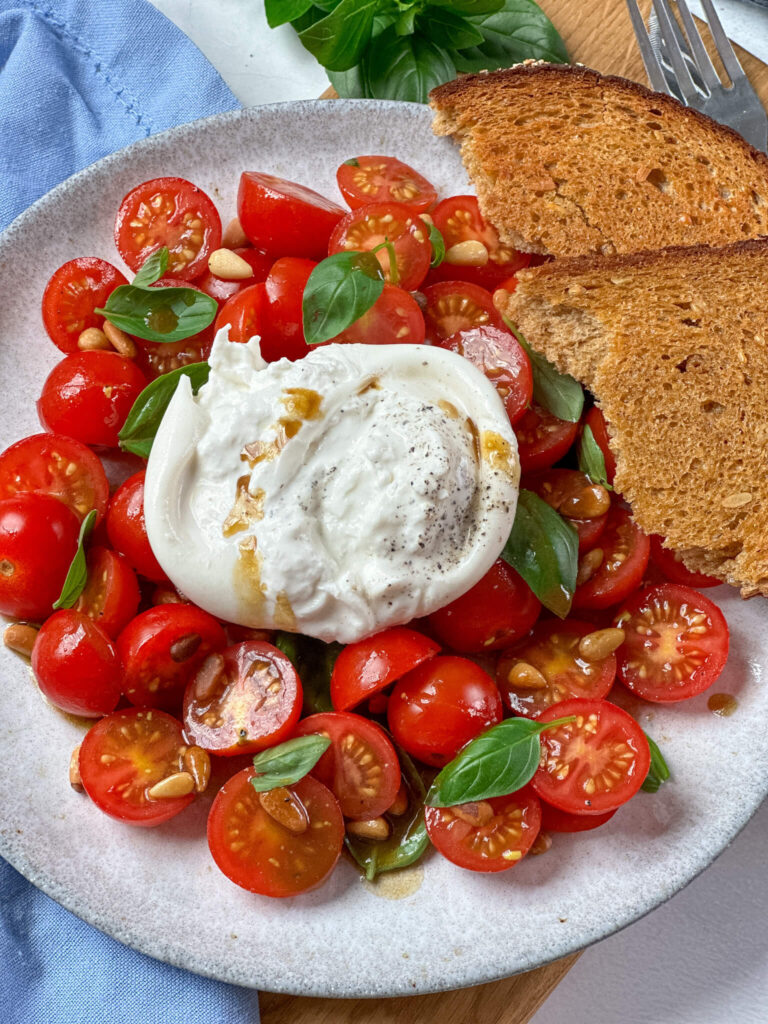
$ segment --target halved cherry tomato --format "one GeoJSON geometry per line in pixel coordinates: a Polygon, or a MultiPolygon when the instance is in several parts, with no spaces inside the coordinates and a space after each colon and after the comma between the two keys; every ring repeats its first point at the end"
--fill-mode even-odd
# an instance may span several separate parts
{"type": "Polygon", "coordinates": [[[304,290],[310,275],[317,264],[313,261],[291,257],[284,257],[274,262],[265,282],[267,309],[261,346],[262,356],[269,362],[285,357],[291,360],[299,359],[312,350],[306,343],[304,333],[302,303],[304,290]]]}
{"type": "Polygon", "coordinates": [[[541,828],[543,832],[568,833],[576,833],[593,830],[608,822],[616,814],[616,810],[608,811],[602,814],[573,814],[550,805],[544,801],[541,801],[542,817],[541,828]]]}
{"type": "Polygon", "coordinates": [[[426,326],[426,337],[430,343],[437,343],[442,339],[447,339],[460,332],[465,332],[480,327],[493,326],[500,330],[506,330],[503,320],[494,305],[491,294],[480,286],[458,280],[451,280],[428,286],[423,292],[427,303],[424,315],[426,326]]]}
{"type": "Polygon", "coordinates": [[[124,673],[123,687],[126,698],[134,705],[160,708],[164,710],[175,710],[179,708],[187,684],[199,667],[211,653],[223,650],[226,645],[226,636],[222,627],[215,618],[203,610],[189,604],[167,604],[150,608],[137,616],[123,629],[117,639],[117,648],[122,660],[124,673]]]}
{"type": "Polygon", "coordinates": [[[73,607],[94,621],[108,636],[115,639],[136,614],[140,599],[140,592],[135,573],[123,556],[104,547],[97,546],[90,549],[87,556],[87,584],[73,607]]]}
{"type": "Polygon", "coordinates": [[[55,498],[44,494],[22,493],[0,501],[0,613],[22,619],[41,621],[51,614],[53,603],[58,599],[78,543],[79,521],[71,510],[55,498]]]}
{"type": "Polygon", "coordinates": [[[508,331],[492,326],[485,326],[459,332],[436,343],[441,347],[456,352],[466,358],[485,374],[494,385],[503,401],[511,423],[516,423],[524,413],[532,398],[533,378],[529,359],[515,337],[508,331]]]}
{"type": "MultiPolygon", "coordinates": [[[[177,342],[153,342],[138,338],[134,339],[137,347],[136,363],[150,381],[179,367],[206,360],[210,353],[215,333],[215,325],[211,325],[195,335],[177,342]]],[[[203,291],[202,287],[179,278],[165,276],[150,287],[156,288],[169,287],[183,287],[196,291],[203,291]]]]}
{"type": "Polygon", "coordinates": [[[412,296],[401,288],[385,284],[382,293],[373,306],[349,327],[330,341],[337,343],[398,344],[420,344],[424,342],[425,323],[421,310],[412,296]]]}
{"type": "Polygon", "coordinates": [[[302,185],[268,174],[256,172],[242,172],[238,194],[238,216],[246,236],[256,248],[273,256],[294,256],[320,260],[325,257],[331,232],[344,215],[343,208],[316,192],[302,185]]]}
{"type": "Polygon", "coordinates": [[[729,630],[722,612],[710,599],[688,587],[670,583],[645,588],[632,596],[617,613],[616,622],[625,633],[625,642],[619,650],[618,665],[619,679],[636,695],[650,701],[664,703],[686,700],[701,693],[714,683],[724,668],[729,650],[729,630]]]}
{"type": "Polygon", "coordinates": [[[264,282],[268,275],[273,264],[273,258],[249,246],[236,248],[232,251],[250,264],[253,271],[253,277],[237,280],[227,280],[215,276],[209,271],[196,281],[198,288],[216,300],[221,306],[231,297],[252,284],[264,282]]]}
{"type": "Polygon", "coordinates": [[[493,679],[474,662],[456,656],[437,656],[414,669],[395,684],[387,708],[389,728],[397,741],[412,757],[439,768],[448,763],[466,743],[501,720],[503,712],[501,697],[493,679]]]}
{"type": "MultiPolygon", "coordinates": [[[[575,499],[579,499],[586,489],[594,486],[586,475],[576,470],[561,468],[551,468],[527,477],[523,485],[528,489],[533,491],[553,508],[565,516],[578,532],[579,552],[595,547],[607,524],[608,512],[589,518],[578,519],[569,514],[571,505],[575,499]]],[[[607,497],[607,492],[603,492],[603,497],[607,497]]]]}
{"type": "Polygon", "coordinates": [[[415,630],[404,627],[393,627],[366,639],[346,646],[335,661],[330,684],[331,701],[335,710],[346,711],[382,690],[418,665],[432,657],[440,650],[440,645],[415,630]]]}
{"type": "Polygon", "coordinates": [[[31,657],[32,668],[41,691],[57,707],[69,713],[86,717],[100,717],[113,711],[119,701],[122,690],[122,672],[117,652],[108,635],[86,615],[77,611],[68,609],[57,611],[45,621],[37,635],[31,657]]]}
{"type": "Polygon", "coordinates": [[[476,653],[503,648],[528,633],[540,614],[541,604],[522,578],[505,560],[499,558],[484,577],[464,594],[428,617],[430,625],[440,640],[452,649],[464,653],[476,653]]]}
{"type": "Polygon", "coordinates": [[[606,468],[607,481],[612,484],[616,470],[616,459],[609,443],[609,437],[606,422],[602,412],[596,405],[589,409],[584,419],[584,426],[589,426],[598,445],[602,452],[606,468]]]}
{"type": "Polygon", "coordinates": [[[562,810],[577,814],[600,814],[617,808],[628,801],[639,790],[647,775],[650,764],[650,753],[647,740],[640,726],[629,714],[610,702],[603,700],[571,699],[551,706],[538,717],[540,722],[575,716],[575,721],[558,726],[541,734],[542,758],[531,784],[541,799],[562,810]]]}
{"type": "Polygon", "coordinates": [[[228,337],[230,342],[244,343],[254,336],[262,337],[266,328],[268,304],[265,283],[257,283],[244,289],[225,302],[219,311],[214,326],[214,334],[224,327],[229,327],[228,337]]]}
{"type": "Polygon", "coordinates": [[[370,819],[383,814],[393,803],[401,784],[401,770],[394,746],[382,728],[370,720],[349,712],[328,712],[311,715],[300,722],[293,735],[300,736],[318,734],[330,737],[331,745],[314,767],[312,774],[330,789],[338,801],[344,817],[354,819],[370,819]]]}
{"type": "Polygon", "coordinates": [[[120,486],[111,499],[106,518],[106,524],[109,541],[114,548],[126,557],[129,563],[137,573],[154,582],[167,582],[167,577],[157,560],[152,550],[147,536],[144,515],[144,483],[146,471],[142,470],[130,477],[120,486]]]}
{"type": "Polygon", "coordinates": [[[42,308],[43,323],[50,338],[61,351],[69,354],[78,350],[78,337],[85,329],[101,327],[104,321],[103,316],[95,313],[94,309],[103,307],[112,291],[120,285],[127,284],[127,280],[119,270],[104,260],[93,257],[81,257],[69,261],[56,270],[47,284],[43,295],[42,308]]]}
{"type": "Polygon", "coordinates": [[[122,200],[115,223],[115,242],[122,259],[136,273],[149,256],[164,245],[169,251],[168,273],[187,281],[195,279],[206,271],[208,256],[221,245],[221,221],[217,210],[210,198],[196,185],[180,177],[162,177],[147,181],[133,188],[122,200]]]}
{"type": "Polygon", "coordinates": [[[604,609],[628,597],[640,584],[648,564],[650,547],[649,539],[633,522],[628,510],[617,504],[612,504],[604,530],[597,546],[603,557],[598,569],[588,580],[576,588],[573,600],[573,609],[604,609]]]}
{"type": "Polygon", "coordinates": [[[147,384],[147,380],[133,361],[117,354],[103,351],[86,351],[69,355],[56,365],[46,379],[37,407],[41,423],[47,430],[74,438],[88,445],[114,447],[118,446],[118,432],[122,427],[135,400],[147,384]]]}
{"type": "MultiPolygon", "coordinates": [[[[650,557],[652,561],[670,582],[699,589],[708,588],[722,585],[723,581],[717,578],[688,569],[676,553],[670,548],[664,546],[662,537],[658,535],[650,535],[650,557]]],[[[2,472],[2,456],[0,456],[0,475],[2,472]]]]}
{"type": "Polygon", "coordinates": [[[530,849],[540,830],[542,813],[540,800],[527,787],[521,791],[475,804],[450,808],[425,807],[425,817],[427,832],[432,843],[443,856],[459,867],[478,872],[495,872],[508,870],[520,861],[530,849]],[[471,821],[477,814],[477,824],[471,821]]]}
{"type": "Polygon", "coordinates": [[[60,500],[81,520],[94,508],[97,513],[97,523],[103,519],[109,498],[109,485],[100,460],[91,450],[79,441],[63,435],[45,433],[30,436],[15,443],[0,455],[0,497],[7,497],[22,492],[47,494],[60,500]]]}
{"type": "Polygon", "coordinates": [[[613,653],[598,662],[588,661],[579,654],[579,641],[595,630],[594,624],[568,619],[564,621],[548,620],[537,623],[531,635],[504,653],[498,663],[496,680],[504,701],[514,714],[535,718],[555,703],[576,697],[594,699],[604,698],[611,689],[616,673],[616,657],[613,653]],[[539,687],[528,686],[510,674],[520,662],[533,666],[546,681],[546,685],[539,687]]]}
{"type": "Polygon", "coordinates": [[[524,474],[550,467],[565,455],[577,437],[579,424],[561,420],[533,401],[530,406],[515,425],[521,469],[524,474]]]}
{"type": "Polygon", "coordinates": [[[153,798],[148,793],[157,783],[183,769],[183,754],[187,748],[179,721],[161,711],[131,708],[114,712],[95,724],[86,735],[80,747],[79,764],[82,782],[87,794],[101,811],[114,818],[132,825],[150,827],[157,825],[178,814],[194,800],[194,792],[184,796],[153,798]]]}
{"type": "Polygon", "coordinates": [[[344,199],[353,210],[370,203],[395,202],[405,204],[415,212],[424,212],[430,209],[437,199],[437,192],[427,179],[408,165],[394,158],[385,156],[360,156],[345,161],[337,171],[337,182],[344,199]]]}
{"type": "Polygon", "coordinates": [[[347,251],[370,251],[388,240],[394,248],[396,269],[391,267],[391,257],[388,249],[384,248],[377,251],[376,256],[384,272],[386,281],[409,291],[418,287],[426,275],[433,254],[427,227],[418,215],[402,204],[389,202],[369,204],[354,210],[343,218],[334,229],[329,242],[329,255],[347,251]]]}
{"type": "Polygon", "coordinates": [[[242,770],[225,783],[215,798],[209,815],[207,832],[210,851],[219,869],[235,884],[248,891],[271,897],[290,897],[317,887],[329,876],[340,856],[344,834],[344,822],[336,799],[324,785],[311,776],[306,776],[287,790],[306,815],[307,828],[299,834],[288,829],[264,809],[260,796],[250,784],[257,772],[251,767],[242,770]]]}
{"type": "Polygon", "coordinates": [[[184,697],[184,720],[187,735],[198,745],[215,754],[227,756],[256,752],[281,742],[290,736],[300,716],[303,696],[300,680],[290,660],[269,642],[249,640],[227,648],[219,656],[205,661],[189,681],[184,697]]]}

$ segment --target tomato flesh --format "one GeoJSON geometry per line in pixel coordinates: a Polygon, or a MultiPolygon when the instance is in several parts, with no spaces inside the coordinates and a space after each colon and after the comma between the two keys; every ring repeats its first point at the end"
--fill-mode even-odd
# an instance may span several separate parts
{"type": "Polygon", "coordinates": [[[589,478],[583,473],[576,470],[561,468],[552,468],[527,477],[523,484],[528,489],[533,491],[557,511],[565,516],[578,533],[579,553],[595,547],[605,528],[608,517],[608,512],[589,518],[575,518],[569,515],[567,506],[573,499],[578,498],[585,489],[593,486],[589,478]]]}
{"type": "Polygon", "coordinates": [[[411,295],[402,289],[393,285],[385,284],[382,293],[373,306],[349,327],[330,340],[334,343],[394,344],[420,344],[424,342],[425,330],[424,318],[418,305],[411,295]]]}
{"type": "Polygon", "coordinates": [[[142,470],[130,477],[120,486],[111,499],[106,518],[106,526],[110,542],[117,551],[123,554],[137,573],[154,582],[167,582],[167,577],[157,560],[152,550],[147,536],[144,515],[144,483],[146,471],[142,470]]]}
{"type": "Polygon", "coordinates": [[[119,270],[104,260],[92,257],[81,257],[69,261],[55,271],[48,283],[43,295],[42,312],[44,326],[54,344],[65,353],[77,352],[79,335],[88,328],[101,328],[105,319],[94,309],[103,308],[111,292],[118,286],[127,284],[127,280],[119,270]]]}
{"type": "Polygon", "coordinates": [[[579,425],[558,418],[533,401],[524,414],[515,424],[515,432],[518,443],[518,451],[522,473],[526,474],[538,470],[549,468],[566,454],[574,442],[578,433],[579,425]]]}
{"type": "Polygon", "coordinates": [[[391,267],[391,254],[385,247],[376,252],[376,256],[383,269],[387,283],[397,285],[407,291],[417,288],[425,277],[433,255],[427,227],[420,217],[402,204],[389,202],[369,204],[354,210],[343,218],[334,229],[329,242],[329,255],[347,251],[369,251],[388,241],[393,245],[396,267],[391,267]]]}
{"type": "Polygon", "coordinates": [[[108,635],[87,616],[78,611],[61,609],[46,620],[37,635],[32,653],[32,668],[41,691],[57,707],[69,713],[86,717],[97,717],[111,713],[120,699],[122,686],[122,672],[117,653],[108,635]]]}
{"type": "Polygon", "coordinates": [[[427,179],[408,165],[397,159],[385,156],[359,156],[346,161],[337,169],[337,183],[344,198],[352,210],[371,203],[395,202],[405,204],[414,212],[427,212],[437,200],[437,192],[427,179]]]}
{"type": "Polygon", "coordinates": [[[334,228],[344,215],[344,209],[308,187],[271,175],[257,172],[242,172],[238,194],[238,218],[249,241],[258,249],[275,257],[292,256],[320,260],[326,256],[329,239],[334,228]]]}
{"type": "Polygon", "coordinates": [[[450,338],[458,333],[470,331],[476,328],[491,326],[503,331],[506,329],[502,319],[495,307],[490,293],[481,287],[467,282],[452,280],[427,286],[423,292],[427,304],[424,313],[426,325],[426,337],[430,343],[437,344],[440,340],[450,338]]]}
{"type": "Polygon", "coordinates": [[[347,711],[384,689],[413,668],[432,657],[440,650],[439,644],[415,630],[404,627],[395,627],[379,633],[372,637],[346,646],[335,661],[330,684],[331,701],[336,711],[347,711]]]}
{"type": "Polygon", "coordinates": [[[540,830],[542,813],[539,799],[527,788],[519,792],[481,802],[492,809],[493,816],[483,825],[472,824],[456,815],[462,808],[425,808],[426,827],[431,842],[442,855],[459,867],[478,872],[497,872],[510,869],[521,860],[530,849],[540,830]]]}
{"type": "MultiPolygon", "coordinates": [[[[683,562],[671,548],[664,546],[664,539],[657,535],[650,535],[650,557],[652,561],[670,582],[694,588],[708,588],[722,585],[723,581],[714,577],[688,569],[683,562]]],[[[1,473],[2,460],[0,456],[0,471],[1,473]]]]}
{"type": "Polygon", "coordinates": [[[573,609],[604,609],[624,599],[639,586],[648,564],[650,547],[649,538],[633,523],[629,511],[617,504],[612,504],[604,530],[597,545],[602,554],[602,559],[596,572],[585,582],[576,588],[573,600],[573,609]]]}
{"type": "Polygon", "coordinates": [[[113,640],[136,614],[140,599],[140,593],[136,575],[124,557],[106,547],[94,546],[87,553],[87,583],[73,608],[94,621],[113,640]]]}

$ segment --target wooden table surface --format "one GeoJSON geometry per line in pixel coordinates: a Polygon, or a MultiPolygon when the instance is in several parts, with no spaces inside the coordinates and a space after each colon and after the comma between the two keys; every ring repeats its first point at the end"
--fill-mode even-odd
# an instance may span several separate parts
{"type": "MultiPolygon", "coordinates": [[[[262,1024],[526,1024],[579,957],[577,953],[544,967],[493,983],[441,994],[382,1000],[343,1000],[303,998],[267,993],[260,995],[262,1024]]],[[[616,74],[647,84],[647,79],[635,41],[624,0],[538,0],[565,40],[570,58],[605,73],[616,74]]],[[[739,47],[734,46],[743,67],[764,103],[768,107],[768,66],[739,47]]],[[[639,0],[645,14],[650,9],[650,0],[639,0]]]]}

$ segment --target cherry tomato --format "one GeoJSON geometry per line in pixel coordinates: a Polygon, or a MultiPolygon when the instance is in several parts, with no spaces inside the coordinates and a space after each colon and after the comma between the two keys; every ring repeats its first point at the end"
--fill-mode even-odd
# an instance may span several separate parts
{"type": "Polygon", "coordinates": [[[502,243],[495,228],[483,218],[475,196],[463,195],[448,198],[439,203],[432,214],[435,226],[443,235],[447,256],[446,260],[436,269],[436,278],[442,280],[465,280],[492,291],[501,285],[504,280],[530,264],[530,254],[521,252],[502,243]],[[450,249],[457,244],[470,240],[482,242],[488,252],[488,260],[483,266],[464,266],[451,263],[450,249]]]}
{"type": "Polygon", "coordinates": [[[115,648],[107,634],[86,615],[74,610],[59,610],[47,619],[37,634],[31,657],[32,668],[41,691],[57,707],[69,713],[86,717],[100,717],[113,711],[121,697],[122,683],[121,665],[115,648]]]}
{"type": "Polygon", "coordinates": [[[499,558],[484,577],[467,592],[428,617],[430,625],[440,640],[452,649],[464,653],[476,653],[503,648],[528,633],[540,614],[541,605],[521,576],[505,561],[499,558]]]}
{"type": "Polygon", "coordinates": [[[609,443],[609,436],[605,419],[602,412],[596,405],[589,409],[584,419],[584,425],[590,427],[596,442],[601,450],[604,458],[608,483],[613,484],[616,469],[616,459],[609,443]]]}
{"type": "Polygon", "coordinates": [[[255,336],[263,337],[266,329],[268,303],[265,283],[257,283],[242,290],[226,301],[219,311],[214,326],[214,335],[224,327],[229,327],[229,342],[245,343],[255,336]]]}
{"type": "Polygon", "coordinates": [[[367,204],[393,202],[404,204],[415,212],[424,212],[430,209],[437,199],[437,192],[428,180],[408,165],[394,158],[385,156],[362,156],[346,160],[337,171],[337,180],[339,188],[350,208],[354,210],[367,204]]]}
{"type": "Polygon", "coordinates": [[[253,284],[265,281],[273,264],[273,258],[249,246],[236,248],[232,251],[250,264],[253,271],[253,277],[237,280],[227,280],[215,276],[209,271],[197,280],[197,287],[217,301],[220,306],[234,295],[253,284]]]}
{"type": "Polygon", "coordinates": [[[109,498],[109,485],[99,458],[81,442],[63,435],[45,433],[31,436],[17,442],[0,455],[0,499],[22,492],[47,494],[60,500],[81,520],[94,508],[97,513],[97,523],[103,519],[109,498]]]}
{"type": "Polygon", "coordinates": [[[215,754],[227,756],[256,752],[281,742],[290,736],[300,716],[303,696],[300,680],[290,660],[276,647],[264,641],[246,641],[226,649],[220,656],[206,660],[189,681],[184,697],[184,720],[187,735],[198,745],[215,754]]]}
{"type": "Polygon", "coordinates": [[[413,629],[395,626],[367,639],[346,646],[335,661],[330,684],[331,701],[335,710],[346,711],[384,689],[413,668],[432,657],[440,650],[439,644],[413,629]]]}
{"type": "Polygon", "coordinates": [[[543,832],[568,833],[575,833],[593,830],[608,822],[616,814],[616,810],[608,811],[602,814],[573,814],[550,805],[542,801],[542,817],[541,828],[543,832]]]}
{"type": "Polygon", "coordinates": [[[61,502],[49,495],[25,493],[0,500],[0,613],[21,619],[40,621],[50,615],[53,603],[58,599],[78,543],[79,523],[74,513],[61,502]]]}
{"type": "Polygon", "coordinates": [[[133,705],[173,710],[180,706],[186,685],[210,653],[222,650],[226,644],[226,636],[222,627],[211,615],[192,605],[184,604],[166,604],[148,609],[137,616],[123,629],[117,639],[117,647],[124,667],[124,694],[133,705]]]}
{"type": "Polygon", "coordinates": [[[88,328],[101,328],[104,317],[94,312],[95,308],[102,308],[113,289],[128,282],[123,274],[108,262],[94,257],[81,257],[67,262],[56,270],[47,284],[43,295],[42,308],[43,323],[50,338],[59,349],[66,353],[77,352],[79,335],[88,328]]]}
{"type": "Polygon", "coordinates": [[[312,774],[327,786],[334,794],[345,817],[353,819],[370,819],[383,814],[393,803],[401,784],[401,770],[393,744],[380,726],[362,716],[346,712],[329,712],[311,715],[299,723],[294,736],[318,734],[330,737],[331,745],[314,767],[312,774]]]}
{"type": "Polygon", "coordinates": [[[542,813],[539,799],[526,786],[524,790],[478,803],[448,808],[425,807],[425,817],[427,832],[432,843],[441,854],[454,864],[462,868],[479,872],[495,872],[508,870],[520,861],[529,850],[540,830],[542,813]]]}
{"type": "Polygon", "coordinates": [[[331,340],[335,343],[396,344],[410,343],[419,344],[424,342],[425,323],[421,310],[412,296],[401,288],[385,284],[382,293],[374,305],[349,327],[331,340]]]}
{"type": "Polygon", "coordinates": [[[647,740],[640,726],[629,714],[610,702],[603,700],[572,699],[551,706],[538,717],[540,722],[575,716],[575,721],[558,726],[541,734],[542,761],[532,780],[532,786],[541,799],[562,810],[577,814],[599,814],[616,809],[635,795],[646,778],[650,764],[650,753],[647,740]]]}
{"type": "MultiPolygon", "coordinates": [[[[561,468],[551,468],[527,477],[523,486],[533,491],[553,508],[565,516],[578,533],[579,553],[595,547],[605,528],[608,517],[608,503],[604,513],[590,518],[573,518],[572,508],[576,502],[583,498],[586,490],[595,487],[586,475],[576,470],[561,468]]],[[[609,492],[603,491],[606,502],[610,502],[609,492]]]]}
{"type": "Polygon", "coordinates": [[[436,342],[441,347],[456,352],[466,358],[485,374],[494,385],[503,401],[511,423],[516,423],[524,414],[532,398],[533,378],[529,359],[517,340],[510,332],[491,326],[486,326],[463,331],[436,342]]]}
{"type": "Polygon", "coordinates": [[[420,217],[406,206],[399,203],[387,202],[366,205],[352,211],[337,224],[330,238],[328,251],[330,255],[346,251],[369,251],[387,241],[394,247],[396,270],[390,266],[391,257],[389,250],[384,248],[377,251],[376,256],[383,269],[387,282],[397,285],[407,291],[417,288],[426,276],[432,256],[428,227],[420,217]]]}
{"type": "Polygon", "coordinates": [[[255,172],[242,172],[238,194],[238,216],[246,236],[256,248],[273,256],[293,256],[319,260],[325,258],[331,232],[344,215],[344,209],[316,192],[302,185],[267,174],[255,172]]]}
{"type": "Polygon", "coordinates": [[[267,306],[265,329],[262,339],[262,354],[266,361],[274,361],[283,357],[293,360],[301,358],[311,350],[304,338],[302,302],[304,290],[309,276],[317,264],[310,260],[285,256],[274,263],[265,282],[267,306]]]}
{"type": "Polygon", "coordinates": [[[112,546],[124,556],[137,573],[154,582],[167,582],[167,577],[155,557],[148,540],[144,517],[144,483],[146,472],[143,470],[130,477],[120,486],[111,499],[106,518],[107,533],[112,546]]]}
{"type": "Polygon", "coordinates": [[[89,445],[118,447],[118,435],[136,399],[147,384],[147,380],[132,360],[126,359],[116,353],[101,351],[77,352],[65,357],[51,372],[46,379],[37,407],[41,423],[50,432],[63,434],[89,445]]]}
{"type": "Polygon", "coordinates": [[[619,679],[636,695],[650,701],[664,703],[686,700],[701,693],[714,683],[724,668],[729,650],[729,630],[722,612],[710,599],[688,587],[670,582],[642,589],[623,604],[616,617],[616,622],[625,633],[625,641],[618,653],[619,679]]]}
{"type": "MultiPolygon", "coordinates": [[[[697,572],[688,569],[676,553],[670,548],[664,546],[664,539],[657,535],[650,535],[650,557],[652,561],[670,582],[699,589],[708,588],[722,585],[723,580],[697,572]]],[[[0,479],[2,472],[2,457],[0,457],[0,479]]]]}
{"type": "Polygon", "coordinates": [[[561,420],[533,401],[515,426],[521,470],[524,474],[550,467],[565,455],[576,439],[580,424],[561,420]]]}
{"type": "Polygon", "coordinates": [[[152,253],[164,246],[169,250],[168,273],[187,281],[195,279],[206,271],[208,256],[221,245],[221,221],[217,210],[210,198],[197,186],[180,177],[161,177],[144,182],[132,189],[122,200],[115,223],[115,242],[122,259],[136,273],[152,253]]]}
{"type": "Polygon", "coordinates": [[[329,876],[340,856],[344,834],[344,822],[337,802],[331,792],[313,776],[306,776],[287,790],[306,820],[306,828],[299,833],[286,827],[265,810],[260,796],[250,783],[256,771],[251,767],[242,770],[225,783],[214,800],[208,819],[208,843],[213,858],[220,870],[235,884],[249,891],[272,897],[289,897],[315,888],[329,876]]]}
{"type": "Polygon", "coordinates": [[[179,721],[161,711],[132,708],[114,712],[95,724],[86,735],[80,747],[79,764],[83,787],[96,806],[109,816],[132,825],[150,827],[157,825],[175,816],[192,802],[195,793],[176,797],[152,797],[148,794],[158,782],[184,769],[183,755],[187,748],[179,721]]]}
{"type": "Polygon", "coordinates": [[[141,596],[135,573],[123,556],[104,547],[97,546],[90,549],[87,556],[87,584],[74,606],[75,610],[89,616],[110,638],[115,639],[136,614],[141,596]]]}
{"type": "Polygon", "coordinates": [[[507,329],[494,305],[491,294],[480,286],[458,280],[451,280],[428,286],[422,291],[427,303],[424,315],[426,326],[426,337],[430,343],[438,343],[442,339],[448,339],[460,332],[466,332],[475,328],[491,326],[503,331],[507,329]]]}
{"type": "Polygon", "coordinates": [[[598,548],[602,553],[602,561],[594,574],[576,589],[573,600],[573,609],[604,609],[626,598],[639,586],[648,565],[650,545],[648,537],[633,523],[629,511],[617,504],[612,504],[603,534],[600,538],[598,548]]]}
{"type": "Polygon", "coordinates": [[[550,620],[539,622],[529,636],[503,654],[498,664],[496,680],[504,701],[514,714],[535,718],[555,703],[575,697],[598,699],[605,697],[611,689],[616,673],[616,658],[614,653],[599,661],[589,661],[579,654],[579,643],[583,637],[595,631],[594,624],[568,619],[564,621],[550,620]],[[544,679],[545,685],[519,677],[515,669],[520,663],[534,667],[544,679]]]}
{"type": "MultiPolygon", "coordinates": [[[[193,336],[176,342],[153,342],[138,338],[134,339],[137,347],[136,363],[150,381],[179,367],[207,360],[210,353],[216,329],[213,324],[193,336]]],[[[150,286],[154,288],[171,287],[183,287],[196,291],[203,292],[202,287],[179,278],[166,276],[150,286]]]]}
{"type": "Polygon", "coordinates": [[[437,767],[446,765],[467,742],[501,720],[503,712],[501,698],[494,680],[474,662],[456,656],[437,656],[416,668],[396,683],[388,704],[388,721],[390,730],[399,744],[414,758],[437,767]]]}

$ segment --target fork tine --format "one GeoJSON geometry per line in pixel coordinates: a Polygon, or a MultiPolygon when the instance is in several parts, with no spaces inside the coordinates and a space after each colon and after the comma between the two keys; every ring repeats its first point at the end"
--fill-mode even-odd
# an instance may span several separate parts
{"type": "Polygon", "coordinates": [[[660,29],[672,67],[678,82],[678,86],[687,105],[694,105],[701,94],[697,91],[685,61],[679,44],[674,34],[671,23],[673,16],[666,5],[666,0],[653,0],[653,6],[658,17],[660,29]]]}
{"type": "MultiPolygon", "coordinates": [[[[670,16],[670,22],[672,30],[694,84],[699,91],[705,95],[710,90],[700,74],[696,58],[686,36],[680,27],[677,18],[670,16]]],[[[669,63],[663,38],[659,37],[662,60],[662,66],[669,63]]],[[[678,0],[678,9],[680,9],[685,0],[678,0]]],[[[651,33],[652,43],[654,37],[651,33]]]]}
{"type": "Polygon", "coordinates": [[[687,37],[702,79],[709,89],[716,88],[722,84],[705,47],[700,33],[695,23],[685,0],[678,0],[678,10],[681,16],[687,37]]]}
{"type": "Polygon", "coordinates": [[[626,0],[634,31],[649,81],[653,89],[659,92],[670,93],[662,69],[654,52],[640,11],[636,0],[626,0]]]}
{"type": "Polygon", "coordinates": [[[711,0],[701,0],[709,27],[715,42],[718,53],[725,69],[733,84],[739,79],[746,79],[746,76],[726,34],[711,0]]]}

